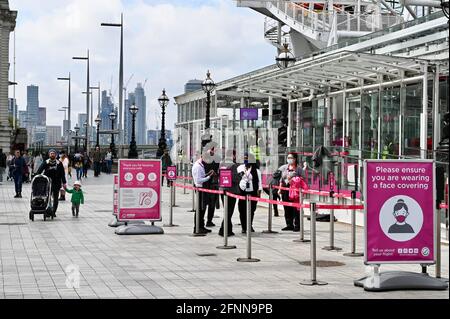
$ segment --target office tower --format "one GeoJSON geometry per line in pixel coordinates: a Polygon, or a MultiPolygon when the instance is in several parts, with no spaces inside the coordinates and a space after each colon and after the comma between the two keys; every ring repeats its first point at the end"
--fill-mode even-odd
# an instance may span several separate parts
{"type": "Polygon", "coordinates": [[[134,93],[135,97],[135,103],[139,110],[136,116],[136,141],[137,145],[142,145],[146,144],[146,99],[145,92],[143,88],[141,83],[138,83],[134,93]]]}
{"type": "Polygon", "coordinates": [[[39,107],[38,116],[38,125],[41,126],[46,126],[46,108],[44,107],[39,107]]]}
{"type": "Polygon", "coordinates": [[[39,87],[34,85],[29,85],[31,86],[27,86],[27,104],[26,108],[27,114],[27,127],[31,127],[36,126],[39,124],[39,87]]]}

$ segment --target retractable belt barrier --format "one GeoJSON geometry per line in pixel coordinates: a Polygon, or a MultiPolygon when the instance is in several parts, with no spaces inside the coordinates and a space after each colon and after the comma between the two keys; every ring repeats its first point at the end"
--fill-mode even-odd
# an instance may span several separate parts
{"type": "Polygon", "coordinates": [[[446,204],[441,203],[439,206],[440,209],[447,209],[450,207],[446,204]]]}

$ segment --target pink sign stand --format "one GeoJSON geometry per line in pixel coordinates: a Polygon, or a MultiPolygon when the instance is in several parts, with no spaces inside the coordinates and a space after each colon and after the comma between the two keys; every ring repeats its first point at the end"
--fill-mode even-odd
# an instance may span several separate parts
{"type": "Polygon", "coordinates": [[[436,252],[435,241],[435,218],[434,209],[435,201],[434,164],[432,160],[367,160],[364,167],[365,231],[365,264],[402,263],[425,264],[434,264],[436,252]]]}
{"type": "Polygon", "coordinates": [[[118,216],[118,180],[118,175],[116,174],[114,174],[113,179],[114,177],[113,192],[113,215],[118,216]]]}
{"type": "Polygon", "coordinates": [[[172,181],[176,181],[177,177],[177,167],[175,166],[168,166],[166,170],[166,174],[167,180],[172,181]]]}
{"type": "Polygon", "coordinates": [[[223,188],[227,188],[232,187],[232,173],[231,169],[220,169],[219,172],[219,187],[223,188]]]}
{"type": "Polygon", "coordinates": [[[120,159],[118,167],[119,187],[118,193],[119,197],[118,217],[118,221],[137,221],[135,220],[161,221],[161,160],[127,159],[120,159]]]}

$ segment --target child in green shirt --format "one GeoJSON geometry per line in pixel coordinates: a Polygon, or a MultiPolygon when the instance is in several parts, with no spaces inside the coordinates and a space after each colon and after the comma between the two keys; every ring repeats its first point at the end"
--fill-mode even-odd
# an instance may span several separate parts
{"type": "Polygon", "coordinates": [[[81,189],[81,184],[79,181],[75,181],[73,189],[66,189],[67,192],[72,194],[71,198],[72,206],[72,215],[78,217],[80,204],[84,204],[84,199],[83,192],[81,189]]]}

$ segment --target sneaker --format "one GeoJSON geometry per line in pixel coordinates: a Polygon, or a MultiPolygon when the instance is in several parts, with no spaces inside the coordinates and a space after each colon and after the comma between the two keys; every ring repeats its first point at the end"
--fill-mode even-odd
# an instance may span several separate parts
{"type": "MultiPolygon", "coordinates": [[[[199,229],[198,234],[206,234],[209,232],[207,230],[203,228],[204,229],[200,228],[202,229],[199,229]]],[[[195,229],[194,229],[193,233],[196,234],[195,229]]]]}
{"type": "Polygon", "coordinates": [[[76,217],[78,217],[78,213],[76,213],[76,217]]]}
{"type": "Polygon", "coordinates": [[[293,232],[299,232],[300,231],[300,227],[294,227],[293,232]]]}
{"type": "Polygon", "coordinates": [[[18,198],[22,198],[22,196],[20,192],[18,195],[18,198]]]}
{"type": "Polygon", "coordinates": [[[207,227],[215,227],[216,226],[212,221],[208,221],[206,224],[207,227]]]}
{"type": "Polygon", "coordinates": [[[294,229],[294,227],[292,226],[287,226],[283,228],[282,227],[282,231],[293,231],[294,229]]]}
{"type": "Polygon", "coordinates": [[[13,197],[15,198],[19,198],[19,194],[18,193],[13,197]]]}
{"type": "Polygon", "coordinates": [[[246,234],[246,230],[242,230],[241,232],[242,234],[246,234]]]}
{"type": "Polygon", "coordinates": [[[228,235],[228,237],[234,236],[236,234],[234,232],[230,232],[228,235]]]}
{"type": "Polygon", "coordinates": [[[206,231],[208,233],[212,232],[212,230],[205,228],[200,228],[200,230],[206,231]]]}

